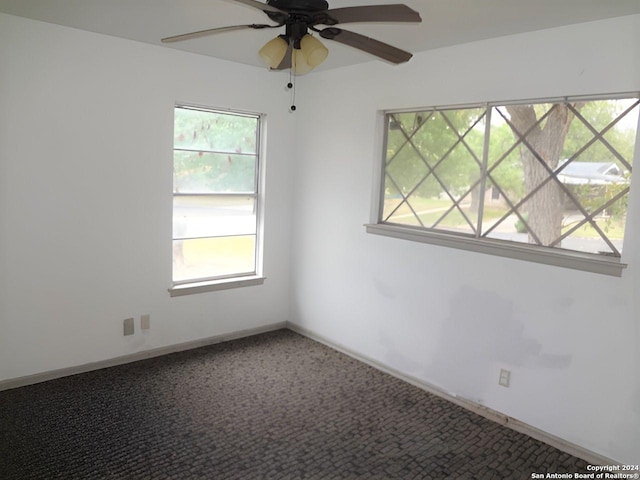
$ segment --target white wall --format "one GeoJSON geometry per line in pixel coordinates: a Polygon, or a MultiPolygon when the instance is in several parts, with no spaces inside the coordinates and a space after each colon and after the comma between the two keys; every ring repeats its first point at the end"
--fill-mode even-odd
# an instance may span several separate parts
{"type": "Polygon", "coordinates": [[[282,74],[0,14],[0,381],[291,319],[298,324],[388,366],[505,413],[603,455],[634,463],[640,458],[640,337],[637,314],[640,213],[640,190],[633,190],[624,259],[631,267],[618,279],[370,235],[361,226],[369,221],[373,171],[378,168],[380,133],[375,126],[380,109],[524,98],[640,90],[640,17],[636,16],[492,40],[418,54],[407,66],[391,67],[379,62],[309,75],[298,80],[296,115],[288,114],[282,74]],[[268,114],[265,285],[177,298],[168,297],[171,272],[171,148],[172,110],[175,100],[268,114]],[[121,319],[146,313],[152,316],[152,330],[123,338],[121,319]],[[499,367],[512,369],[512,387],[506,390],[496,384],[499,367]],[[293,202],[293,238],[289,235],[293,202]]]}
{"type": "Polygon", "coordinates": [[[637,463],[640,456],[640,340],[638,317],[640,242],[640,191],[633,191],[623,260],[630,264],[621,279],[366,234],[363,225],[369,222],[372,197],[372,173],[379,168],[381,135],[376,124],[381,109],[640,90],[640,15],[496,39],[421,53],[406,65],[394,67],[378,62],[310,75],[299,80],[308,95],[298,94],[298,147],[304,154],[297,161],[294,219],[291,321],[329,340],[418,379],[501,412],[595,452],[618,460],[637,463]],[[511,388],[497,386],[499,368],[512,369],[511,388]]]}
{"type": "Polygon", "coordinates": [[[0,14],[0,380],[69,367],[160,347],[285,321],[288,314],[291,169],[288,164],[291,156],[289,100],[283,88],[287,76],[271,75],[267,71],[200,56],[0,14]],[[172,145],[173,107],[176,101],[238,109],[267,114],[268,143],[265,162],[267,178],[264,285],[170,299],[167,289],[171,284],[172,145]],[[136,316],[136,334],[124,338],[122,319],[136,316]],[[139,331],[139,315],[151,313],[151,330],[139,331]]]}

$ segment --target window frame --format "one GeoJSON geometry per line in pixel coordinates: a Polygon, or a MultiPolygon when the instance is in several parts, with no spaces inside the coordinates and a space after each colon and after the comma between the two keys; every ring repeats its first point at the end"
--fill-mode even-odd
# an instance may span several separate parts
{"type": "MultiPolygon", "coordinates": [[[[383,110],[378,112],[377,130],[378,138],[379,168],[374,169],[374,178],[370,222],[364,225],[367,233],[400,239],[498,256],[589,272],[620,277],[627,264],[622,261],[623,251],[621,257],[616,257],[523,243],[438,230],[420,226],[401,225],[383,222],[388,130],[388,117],[393,114],[480,108],[490,109],[494,107],[510,105],[626,99],[631,98],[640,98],[640,91],[623,93],[543,98],[463,104],[383,110]]],[[[637,160],[640,153],[640,118],[636,131],[636,141],[633,159],[637,160]]],[[[486,179],[486,164],[481,172],[481,183],[484,187],[486,179]]],[[[484,143],[484,150],[488,149],[488,142],[484,143]]],[[[483,165],[487,155],[483,152],[483,165]]],[[[628,232],[625,228],[625,239],[628,232]]]]}
{"type": "MultiPolygon", "coordinates": [[[[172,133],[175,129],[175,117],[177,109],[185,109],[218,114],[254,118],[257,122],[256,131],[255,172],[252,192],[198,193],[175,193],[172,179],[172,220],[174,212],[174,200],[176,196],[185,197],[193,196],[220,197],[244,196],[253,198],[256,218],[254,254],[254,270],[250,272],[240,272],[203,278],[183,279],[175,281],[173,275],[173,252],[171,256],[172,260],[171,286],[168,290],[171,297],[257,285],[263,284],[265,279],[263,272],[264,200],[264,158],[265,118],[264,114],[233,109],[206,106],[182,102],[174,104],[172,111],[172,133]]],[[[172,142],[171,150],[173,171],[176,151],[189,151],[189,149],[179,148],[172,142]]],[[[175,240],[172,232],[171,239],[172,247],[175,240]]],[[[237,235],[225,235],[231,237],[237,235]]]]}

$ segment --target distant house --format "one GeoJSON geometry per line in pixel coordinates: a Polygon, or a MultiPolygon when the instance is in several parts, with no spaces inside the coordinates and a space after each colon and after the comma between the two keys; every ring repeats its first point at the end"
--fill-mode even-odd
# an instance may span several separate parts
{"type": "Polygon", "coordinates": [[[561,170],[557,177],[560,181],[567,185],[595,185],[624,184],[628,183],[628,179],[624,175],[624,173],[615,162],[585,162],[573,161],[561,170]]]}

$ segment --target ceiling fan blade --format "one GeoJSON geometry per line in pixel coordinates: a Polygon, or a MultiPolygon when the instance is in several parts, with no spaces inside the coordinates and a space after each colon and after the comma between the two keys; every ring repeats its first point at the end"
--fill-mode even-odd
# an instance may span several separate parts
{"type": "Polygon", "coordinates": [[[272,6],[265,3],[260,2],[256,0],[233,0],[235,1],[261,10],[265,12],[279,13],[283,14],[288,15],[288,12],[272,6]]]}
{"type": "Polygon", "coordinates": [[[179,35],[168,37],[161,39],[161,43],[168,43],[192,39],[210,35],[220,33],[237,30],[248,29],[276,28],[282,26],[280,25],[250,24],[248,25],[241,25],[222,27],[203,30],[179,35]]]}
{"type": "Polygon", "coordinates": [[[326,39],[335,41],[369,53],[396,64],[402,63],[408,61],[413,55],[410,53],[374,39],[363,35],[333,27],[319,31],[320,36],[326,39]]]}
{"type": "Polygon", "coordinates": [[[359,6],[331,9],[323,13],[328,16],[327,22],[320,22],[329,25],[360,22],[414,22],[418,23],[422,21],[420,14],[404,4],[391,4],[389,5],[381,5],[359,6]]]}

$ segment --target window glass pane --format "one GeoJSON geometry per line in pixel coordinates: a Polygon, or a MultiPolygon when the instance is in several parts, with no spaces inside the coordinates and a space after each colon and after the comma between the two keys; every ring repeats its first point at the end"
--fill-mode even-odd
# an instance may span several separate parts
{"type": "Polygon", "coordinates": [[[544,246],[552,246],[561,235],[562,222],[563,216],[563,196],[562,191],[556,182],[550,181],[545,184],[539,189],[526,201],[522,205],[518,210],[523,216],[526,224],[528,228],[525,228],[527,234],[529,243],[538,244],[544,246]]]}
{"type": "Polygon", "coordinates": [[[423,226],[418,218],[421,206],[419,205],[412,205],[416,201],[405,199],[395,190],[392,185],[386,190],[384,205],[384,215],[388,222],[412,226],[423,226]]]}
{"type": "Polygon", "coordinates": [[[383,220],[388,221],[394,214],[403,200],[401,195],[398,189],[388,176],[385,176],[384,192],[383,196],[382,215],[383,220]]]}
{"type": "MultiPolygon", "coordinates": [[[[483,225],[483,237],[488,238],[518,242],[524,243],[528,243],[527,229],[523,221],[514,213],[510,213],[503,218],[503,215],[498,215],[503,219],[499,222],[488,218],[487,222],[483,225]],[[484,227],[489,226],[489,228],[484,227]]],[[[525,219],[526,222],[526,215],[524,215],[525,219]]]]}
{"type": "Polygon", "coordinates": [[[209,151],[231,153],[256,153],[257,129],[258,119],[255,117],[183,108],[176,108],[174,126],[174,148],[201,151],[209,151]]]}
{"type": "Polygon", "coordinates": [[[485,108],[478,109],[435,111],[395,114],[390,117],[387,144],[385,191],[383,218],[387,221],[401,224],[468,232],[474,232],[477,221],[478,194],[483,144],[485,108]]]}
{"type": "Polygon", "coordinates": [[[217,193],[240,192],[254,192],[256,187],[256,156],[250,155],[215,154],[210,153],[182,151],[176,150],[174,154],[174,193],[217,193]]]}
{"type": "Polygon", "coordinates": [[[402,132],[402,138],[406,140],[406,137],[410,137],[416,131],[421,127],[425,120],[427,120],[433,112],[411,112],[407,113],[397,113],[392,115],[390,119],[389,127],[391,131],[402,132]]]}
{"type": "Polygon", "coordinates": [[[400,128],[400,124],[394,120],[390,120],[387,141],[386,163],[391,161],[395,155],[395,153],[400,151],[403,146],[408,143],[407,136],[404,131],[400,128]]]}
{"type": "Polygon", "coordinates": [[[255,235],[207,238],[184,240],[173,240],[173,277],[176,282],[187,280],[197,280],[241,274],[255,274],[255,235]]]}
{"type": "Polygon", "coordinates": [[[417,145],[420,149],[430,165],[433,166],[443,158],[456,144],[457,138],[456,131],[452,129],[449,123],[447,122],[448,118],[443,112],[437,112],[429,118],[416,136],[417,136],[417,145]]]}
{"type": "Polygon", "coordinates": [[[445,212],[440,215],[434,226],[443,230],[470,234],[474,234],[477,229],[477,223],[479,199],[473,195],[473,191],[480,192],[479,187],[470,192],[454,205],[445,212]]]}
{"type": "Polygon", "coordinates": [[[394,186],[405,196],[411,192],[429,172],[429,168],[425,162],[414,148],[409,144],[405,144],[398,152],[394,152],[387,164],[387,180],[391,181],[389,186],[394,186]]]}
{"type": "MultiPolygon", "coordinates": [[[[616,255],[614,250],[611,247],[597,231],[590,222],[586,221],[586,217],[579,213],[573,215],[565,218],[563,224],[563,232],[566,236],[562,240],[556,247],[596,254],[616,255]]],[[[595,217],[594,221],[598,227],[605,233],[606,237],[613,245],[618,252],[622,252],[622,242],[624,231],[624,225],[613,219],[608,214],[595,217]]]]}
{"type": "Polygon", "coordinates": [[[256,233],[256,204],[254,196],[220,195],[208,196],[191,195],[187,196],[174,196],[173,225],[173,239],[252,234],[256,233]]]}
{"type": "Polygon", "coordinates": [[[512,207],[517,205],[524,196],[524,175],[519,155],[512,153],[506,157],[489,171],[484,199],[482,231],[487,232],[492,229],[504,232],[506,225],[512,225],[505,230],[512,231],[513,223],[519,219],[513,212],[512,207]]]}

